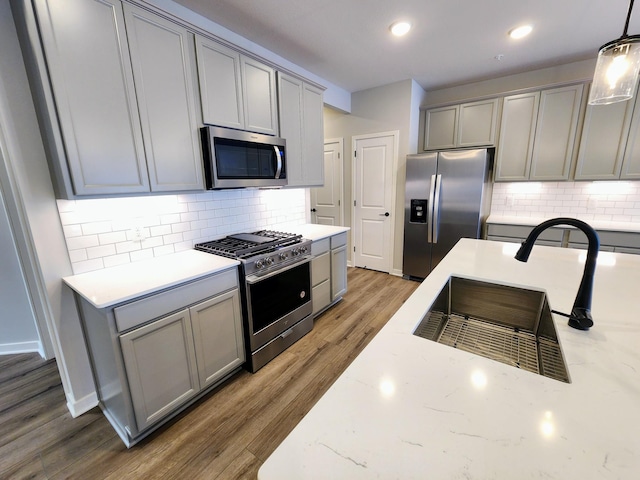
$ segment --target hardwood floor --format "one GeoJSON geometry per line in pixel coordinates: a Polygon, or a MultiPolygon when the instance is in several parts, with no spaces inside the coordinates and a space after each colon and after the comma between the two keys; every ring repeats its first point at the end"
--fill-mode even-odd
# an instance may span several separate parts
{"type": "Polygon", "coordinates": [[[255,479],[259,467],[417,287],[418,283],[370,270],[348,268],[348,292],[341,302],[316,319],[312,331],[255,374],[242,371],[163,427],[130,449],[126,448],[97,407],[75,419],[70,416],[55,362],[43,362],[37,354],[0,357],[0,479],[149,479],[153,478],[222,479],[255,479]]]}

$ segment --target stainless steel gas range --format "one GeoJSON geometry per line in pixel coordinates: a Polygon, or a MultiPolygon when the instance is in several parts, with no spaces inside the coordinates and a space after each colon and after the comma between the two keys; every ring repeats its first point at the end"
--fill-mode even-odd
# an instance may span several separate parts
{"type": "Polygon", "coordinates": [[[240,273],[241,279],[242,301],[247,359],[245,367],[254,373],[311,330],[313,326],[312,312],[310,263],[311,259],[311,241],[303,238],[299,235],[264,230],[252,233],[242,233],[194,245],[197,250],[236,259],[241,262],[240,273]]]}

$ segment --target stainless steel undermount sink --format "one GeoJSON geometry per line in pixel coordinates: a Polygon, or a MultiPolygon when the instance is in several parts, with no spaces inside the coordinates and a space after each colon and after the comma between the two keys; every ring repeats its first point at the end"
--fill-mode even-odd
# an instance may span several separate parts
{"type": "Polygon", "coordinates": [[[416,329],[414,335],[443,344],[560,381],[570,383],[568,372],[558,340],[548,301],[545,292],[451,276],[429,310],[416,329]]]}

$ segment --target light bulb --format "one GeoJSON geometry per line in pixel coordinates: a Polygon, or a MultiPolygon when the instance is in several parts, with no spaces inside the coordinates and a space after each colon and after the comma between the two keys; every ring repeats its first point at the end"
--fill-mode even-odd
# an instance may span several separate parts
{"type": "Polygon", "coordinates": [[[615,88],[618,81],[626,72],[629,66],[629,62],[627,60],[627,55],[622,54],[613,58],[607,71],[606,76],[608,84],[611,89],[615,88]]]}
{"type": "Polygon", "coordinates": [[[411,28],[411,24],[407,22],[397,22],[392,25],[391,25],[390,29],[393,35],[398,36],[402,36],[408,33],[411,28]]]}

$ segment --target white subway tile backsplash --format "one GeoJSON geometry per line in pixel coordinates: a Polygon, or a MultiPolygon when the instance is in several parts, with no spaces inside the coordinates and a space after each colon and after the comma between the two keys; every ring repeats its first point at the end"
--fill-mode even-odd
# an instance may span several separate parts
{"type": "Polygon", "coordinates": [[[280,225],[302,224],[306,221],[305,189],[277,190],[246,190],[210,191],[190,194],[79,200],[58,200],[57,204],[73,270],[76,274],[130,262],[134,262],[192,248],[195,243],[206,241],[230,234],[267,228],[278,229],[280,225]],[[139,228],[145,239],[139,241],[134,234],[139,228]]]}
{"type": "Polygon", "coordinates": [[[492,198],[492,215],[530,217],[567,216],[575,217],[585,220],[592,220],[622,222],[630,222],[640,215],[640,181],[622,181],[618,182],[586,182],[494,183],[492,198]]]}

